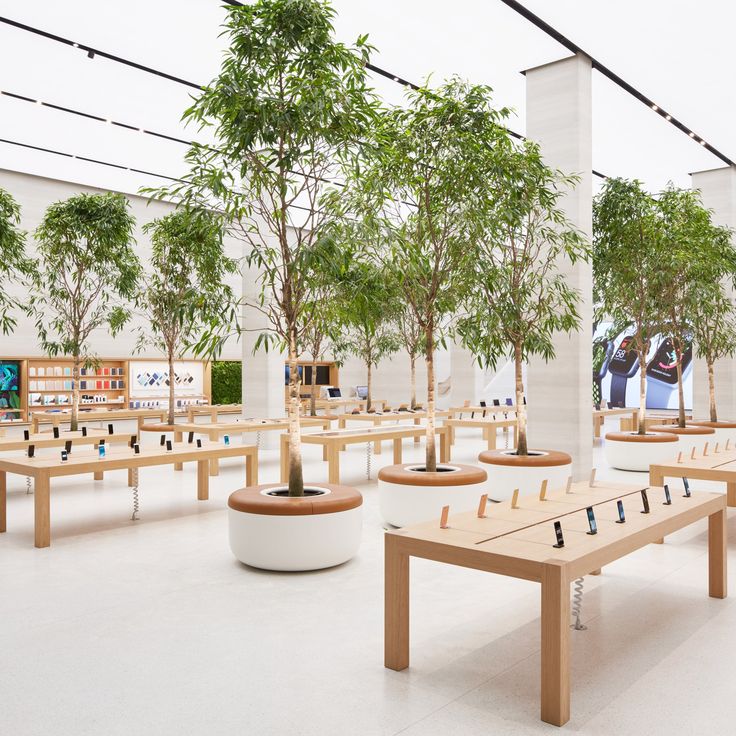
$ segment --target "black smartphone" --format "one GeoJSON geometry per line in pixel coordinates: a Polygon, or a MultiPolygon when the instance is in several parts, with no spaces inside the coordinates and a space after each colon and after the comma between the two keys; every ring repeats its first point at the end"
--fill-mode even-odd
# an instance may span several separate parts
{"type": "Polygon", "coordinates": [[[81,428],[82,436],[85,437],[87,436],[87,427],[85,426],[81,428]]]}
{"type": "Polygon", "coordinates": [[[100,438],[99,443],[99,445],[105,445],[105,440],[104,438],[100,438]]]}
{"type": "Polygon", "coordinates": [[[60,435],[59,427],[57,426],[56,426],[52,428],[53,436],[56,439],[58,439],[60,435]]]}
{"type": "Polygon", "coordinates": [[[27,429],[23,431],[24,440],[27,441],[30,439],[30,435],[29,430],[28,431],[27,429]]]}
{"type": "Polygon", "coordinates": [[[67,454],[71,453],[72,449],[72,440],[67,440],[65,443],[65,450],[67,454]]]}
{"type": "Polygon", "coordinates": [[[565,546],[563,534],[561,524],[558,520],[554,522],[554,527],[557,543],[553,546],[556,548],[561,548],[565,546]]]}
{"type": "Polygon", "coordinates": [[[618,500],[617,504],[618,513],[619,519],[615,522],[620,524],[625,523],[625,516],[623,502],[620,500],[618,500]]]}
{"type": "Polygon", "coordinates": [[[644,507],[641,513],[646,514],[650,513],[650,508],[646,488],[641,491],[642,502],[644,507]]]}
{"type": "Polygon", "coordinates": [[[35,451],[35,445],[31,444],[28,447],[28,457],[30,458],[34,457],[35,451]]]}
{"type": "Polygon", "coordinates": [[[683,477],[683,481],[685,493],[685,497],[690,497],[691,495],[689,484],[689,482],[687,478],[683,477]]]}
{"type": "Polygon", "coordinates": [[[113,423],[109,423],[108,426],[108,434],[111,435],[114,433],[113,423]]]}
{"type": "Polygon", "coordinates": [[[593,507],[587,507],[586,510],[587,517],[590,529],[588,533],[589,535],[593,535],[597,534],[597,525],[595,517],[593,507]]]}
{"type": "Polygon", "coordinates": [[[196,441],[196,446],[199,448],[203,447],[202,446],[202,440],[198,438],[196,441]]]}
{"type": "Polygon", "coordinates": [[[171,440],[167,440],[166,443],[166,449],[167,451],[171,451],[173,448],[171,440]]]}
{"type": "Polygon", "coordinates": [[[132,449],[134,447],[137,442],[137,435],[131,435],[130,438],[129,445],[132,449]]]}
{"type": "Polygon", "coordinates": [[[68,460],[68,453],[66,450],[62,450],[61,453],[61,461],[64,462],[68,460]]]}
{"type": "Polygon", "coordinates": [[[194,432],[192,431],[191,430],[188,434],[188,443],[190,444],[193,442],[194,438],[194,432]]]}
{"type": "Polygon", "coordinates": [[[140,445],[137,443],[133,444],[134,454],[140,454],[140,445]]]}
{"type": "Polygon", "coordinates": [[[663,505],[671,505],[672,501],[671,500],[671,496],[669,488],[667,484],[665,484],[664,487],[665,501],[663,505]]]}
{"type": "Polygon", "coordinates": [[[166,442],[166,438],[165,434],[161,434],[160,437],[160,446],[164,446],[166,442]]]}

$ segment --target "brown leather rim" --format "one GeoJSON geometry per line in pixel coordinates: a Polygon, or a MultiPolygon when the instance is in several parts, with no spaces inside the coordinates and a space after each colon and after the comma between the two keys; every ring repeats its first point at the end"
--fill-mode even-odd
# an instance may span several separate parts
{"type": "Polygon", "coordinates": [[[676,434],[672,433],[648,433],[644,435],[639,435],[638,433],[626,432],[610,432],[605,435],[605,439],[618,442],[645,443],[677,442],[678,438],[676,434]]]}
{"type": "Polygon", "coordinates": [[[736,429],[736,422],[728,421],[719,421],[714,422],[710,421],[691,421],[687,422],[687,426],[696,426],[709,427],[715,429],[736,429]]]}
{"type": "MultiPolygon", "coordinates": [[[[141,431],[152,432],[165,432],[180,431],[179,426],[162,423],[150,423],[148,424],[143,424],[140,428],[141,431]]],[[[202,425],[206,427],[208,425],[202,425]]]]}
{"type": "Polygon", "coordinates": [[[706,435],[715,434],[715,430],[711,428],[703,426],[687,426],[684,428],[672,425],[665,425],[661,426],[653,426],[649,428],[653,431],[669,433],[679,435],[706,435]]]}
{"type": "Polygon", "coordinates": [[[487,481],[487,474],[485,470],[475,466],[459,464],[449,462],[439,464],[459,469],[451,472],[437,472],[431,473],[408,470],[407,468],[421,463],[394,465],[379,469],[378,479],[385,482],[402,485],[429,486],[435,487],[478,484],[487,481]]]}
{"type": "Polygon", "coordinates": [[[234,510],[254,514],[280,516],[295,516],[327,514],[350,510],[361,506],[363,502],[362,494],[354,488],[341,485],[322,483],[305,483],[307,487],[313,486],[330,490],[329,494],[318,496],[292,497],[279,497],[262,494],[261,491],[276,488],[284,488],[284,483],[253,486],[235,491],[228,497],[228,507],[234,510]]]}
{"type": "Polygon", "coordinates": [[[549,450],[531,449],[530,452],[546,453],[542,455],[532,455],[522,456],[507,454],[505,450],[489,450],[481,452],[478,457],[479,461],[488,464],[517,467],[550,467],[567,465],[572,463],[572,459],[570,455],[559,451],[549,450]]]}

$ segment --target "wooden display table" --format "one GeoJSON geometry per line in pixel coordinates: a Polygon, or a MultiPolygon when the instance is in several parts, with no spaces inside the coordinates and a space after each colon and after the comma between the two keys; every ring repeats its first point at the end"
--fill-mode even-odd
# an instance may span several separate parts
{"type": "MultiPolygon", "coordinates": [[[[136,419],[139,428],[144,424],[146,419],[155,419],[161,422],[165,421],[168,412],[166,410],[152,409],[96,409],[89,411],[80,411],[78,421],[83,423],[95,421],[106,422],[112,422],[120,420],[136,419]]],[[[31,420],[31,431],[35,434],[39,429],[40,424],[50,424],[55,427],[71,422],[71,412],[64,411],[62,412],[33,412],[31,420]]]]}
{"type": "MultiPolygon", "coordinates": [[[[612,408],[593,409],[594,438],[601,438],[601,431],[606,418],[610,416],[623,415],[631,415],[628,421],[633,428],[631,431],[636,431],[638,424],[639,409],[628,407],[616,407],[612,408]]],[[[624,420],[621,420],[622,428],[624,420]]]]}
{"type": "Polygon", "coordinates": [[[499,428],[507,431],[510,427],[514,429],[513,443],[515,448],[518,441],[518,422],[516,418],[500,420],[488,417],[486,418],[476,418],[472,419],[468,418],[448,419],[444,421],[444,425],[450,428],[449,442],[451,447],[455,442],[455,435],[456,429],[465,427],[472,428],[482,428],[483,439],[487,441],[487,449],[491,450],[497,448],[497,431],[499,428]]]}
{"type": "Polygon", "coordinates": [[[209,483],[208,466],[211,458],[244,457],[246,462],[246,486],[256,485],[258,481],[258,459],[257,448],[252,445],[225,446],[208,444],[201,448],[186,444],[176,445],[170,452],[162,448],[142,449],[138,455],[130,448],[117,448],[108,452],[104,458],[99,458],[96,453],[82,452],[73,452],[65,463],[57,457],[24,457],[0,459],[0,532],[6,532],[6,474],[11,473],[34,478],[35,489],[34,497],[35,547],[50,547],[50,479],[56,477],[105,472],[124,469],[128,471],[128,484],[133,485],[132,471],[139,468],[183,462],[198,462],[197,483],[197,498],[202,501],[209,498],[209,483]]]}
{"type": "Polygon", "coordinates": [[[650,465],[650,484],[655,485],[663,485],[665,478],[685,478],[699,480],[721,482],[726,484],[727,506],[736,507],[736,449],[714,451],[714,447],[710,447],[707,455],[699,455],[694,459],[690,457],[683,457],[682,462],[678,462],[675,456],[671,463],[650,465]]]}
{"type": "Polygon", "coordinates": [[[186,408],[186,417],[188,422],[194,422],[196,416],[208,416],[211,422],[217,422],[220,414],[243,414],[243,404],[221,404],[219,405],[191,405],[186,408]]]}
{"type": "MultiPolygon", "coordinates": [[[[274,418],[272,419],[246,419],[229,422],[203,423],[181,423],[175,425],[174,435],[176,443],[182,441],[184,433],[192,432],[196,434],[206,435],[210,441],[217,442],[225,435],[236,434],[242,434],[265,431],[279,431],[288,433],[288,418],[274,418]]],[[[300,427],[319,427],[325,430],[329,430],[331,425],[331,419],[324,417],[300,417],[300,427]]],[[[219,476],[219,460],[215,458],[210,461],[210,476],[219,476]]]]}
{"type": "Polygon", "coordinates": [[[571,493],[560,492],[548,493],[545,501],[527,497],[521,499],[516,510],[507,502],[487,506],[484,519],[471,512],[449,516],[446,528],[439,528],[439,520],[388,532],[385,536],[385,666],[396,671],[409,667],[409,582],[410,560],[413,556],[541,583],[541,720],[561,727],[570,717],[570,583],[664,536],[704,518],[708,517],[709,575],[709,596],[724,599],[727,593],[726,560],[726,507],[723,495],[698,492],[687,499],[673,493],[672,506],[663,505],[664,496],[662,488],[648,488],[651,514],[642,514],[641,490],[644,486],[601,483],[592,488],[586,483],[573,484],[571,493]],[[599,534],[589,536],[585,509],[594,506],[599,534]],[[566,547],[555,549],[554,520],[560,520],[566,547]],[[615,524],[617,499],[622,499],[626,513],[626,524],[615,524]]]}
{"type": "MultiPolygon", "coordinates": [[[[422,420],[427,419],[427,411],[395,411],[378,413],[374,412],[370,413],[364,412],[357,414],[347,412],[338,416],[338,425],[339,429],[345,429],[348,421],[353,421],[367,423],[371,423],[375,426],[380,426],[384,424],[393,423],[397,424],[404,420],[413,420],[414,425],[420,425],[422,420]]],[[[435,418],[445,418],[451,416],[449,410],[435,410],[435,418]]],[[[377,441],[374,445],[374,454],[381,454],[381,442],[377,441]]],[[[420,437],[417,435],[414,439],[415,444],[420,443],[420,437]]]]}
{"type": "MultiPolygon", "coordinates": [[[[660,425],[677,424],[679,420],[676,414],[661,415],[647,413],[644,423],[648,432],[653,426],[660,425]]],[[[638,427],[638,415],[635,424],[630,418],[622,418],[620,421],[620,431],[637,431],[638,427]]],[[[688,421],[692,419],[692,414],[685,414],[688,421]]]]}
{"type": "MultiPolygon", "coordinates": [[[[323,449],[323,459],[328,462],[328,483],[340,484],[339,452],[350,444],[357,444],[393,441],[393,464],[401,464],[403,456],[402,440],[407,438],[424,437],[426,430],[424,426],[410,426],[408,427],[374,427],[369,429],[322,432],[304,434],[301,438],[302,444],[314,444],[321,445],[323,449]]],[[[281,467],[281,482],[288,482],[288,462],[289,458],[288,433],[283,433],[281,437],[280,455],[281,467]]],[[[448,428],[437,427],[436,431],[440,446],[440,462],[449,462],[448,428]]]]}
{"type": "MultiPolygon", "coordinates": [[[[316,399],[315,406],[315,410],[330,410],[342,407],[343,411],[347,411],[348,408],[352,409],[357,408],[364,411],[367,405],[367,400],[355,398],[340,398],[338,399],[316,399]]],[[[372,399],[372,405],[378,406],[385,408],[387,401],[383,399],[372,399]]]]}

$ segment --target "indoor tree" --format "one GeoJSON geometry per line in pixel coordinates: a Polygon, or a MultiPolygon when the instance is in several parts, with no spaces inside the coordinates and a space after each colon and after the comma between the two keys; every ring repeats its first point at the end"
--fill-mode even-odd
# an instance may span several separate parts
{"type": "Polygon", "coordinates": [[[416,361],[424,352],[424,335],[414,312],[408,303],[402,300],[399,305],[396,320],[396,328],[410,361],[410,408],[415,411],[417,407],[416,392],[416,361]]]}
{"type": "Polygon", "coordinates": [[[577,177],[565,175],[545,165],[538,144],[526,141],[512,150],[506,149],[503,167],[494,166],[490,156],[488,186],[493,189],[478,206],[480,215],[485,216],[484,236],[477,240],[475,255],[475,288],[457,327],[464,343],[477,358],[482,368],[495,368],[501,358],[511,357],[515,373],[515,399],[518,427],[517,455],[528,456],[527,417],[522,369],[531,357],[537,355],[549,360],[555,357],[554,333],[568,333],[580,328],[578,305],[582,296],[569,285],[561,269],[562,264],[591,259],[590,245],[570,223],[560,205],[560,200],[578,181],[577,177]],[[498,180],[493,177],[493,169],[500,173],[498,180]]]}
{"type": "Polygon", "coordinates": [[[635,353],[639,371],[639,434],[646,435],[646,375],[647,359],[653,337],[662,333],[666,319],[667,305],[664,300],[666,275],[661,267],[667,246],[663,237],[662,219],[656,199],[636,180],[631,181],[619,178],[609,178],[593,202],[593,289],[598,319],[612,321],[614,325],[627,327],[630,333],[626,349],[620,359],[624,362],[628,354],[635,353]]]}
{"type": "Polygon", "coordinates": [[[426,85],[407,92],[406,107],[392,107],[383,113],[375,126],[372,153],[351,176],[352,210],[373,234],[367,239],[374,262],[393,275],[421,330],[427,374],[426,472],[436,472],[434,352],[463,300],[472,280],[472,241],[478,229],[476,210],[476,192],[483,187],[486,170],[477,164],[479,154],[485,146],[505,143],[510,136],[501,123],[509,112],[492,108],[490,87],[474,85],[454,78],[434,89],[426,85]]]}
{"type": "Polygon", "coordinates": [[[365,364],[367,391],[366,411],[372,409],[372,382],[373,370],[382,359],[398,351],[401,346],[399,336],[395,329],[393,309],[398,295],[380,269],[369,262],[356,260],[338,282],[335,307],[342,330],[337,331],[331,342],[334,354],[343,360],[348,354],[358,358],[365,364]]]}
{"type": "MultiPolygon", "coordinates": [[[[140,328],[139,348],[150,345],[161,351],[166,356],[169,371],[168,390],[168,424],[173,425],[175,418],[175,390],[176,386],[174,360],[182,356],[186,349],[197,343],[199,333],[221,318],[230,323],[236,319],[234,312],[234,295],[225,278],[237,271],[237,262],[226,255],[223,243],[224,228],[221,216],[211,211],[180,208],[171,213],[146,224],[142,230],[151,236],[152,248],[149,267],[141,280],[136,302],[146,321],[140,328]]],[[[205,350],[198,353],[207,360],[216,356],[205,350]]]]}
{"type": "MultiPolygon", "coordinates": [[[[724,275],[736,273],[736,251],[731,244],[731,231],[713,225],[710,213],[702,204],[700,193],[696,190],[675,188],[671,185],[658,196],[658,205],[662,219],[663,237],[667,247],[663,251],[660,267],[665,274],[662,297],[666,308],[665,334],[670,342],[675,360],[678,391],[678,426],[684,428],[686,424],[683,378],[683,357],[692,341],[693,328],[704,308],[697,302],[704,297],[702,284],[716,285],[724,275]]],[[[716,300],[714,307],[719,307],[720,297],[713,295],[716,300]]]]}
{"type": "Polygon", "coordinates": [[[129,201],[120,193],[92,194],[82,193],[49,206],[35,232],[37,265],[28,279],[30,294],[28,309],[34,317],[42,348],[50,356],[70,356],[73,363],[71,431],[78,429],[79,377],[81,367],[95,367],[98,362],[89,339],[96,330],[106,329],[113,335],[117,334],[129,318],[131,311],[128,303],[134,296],[141,270],[139,261],[132,247],[134,219],[129,212],[129,201]]]}
{"type": "Polygon", "coordinates": [[[706,361],[709,393],[709,417],[711,422],[718,422],[715,385],[715,365],[720,359],[732,356],[736,353],[736,311],[732,298],[728,296],[721,282],[717,281],[702,282],[695,289],[692,317],[693,339],[697,355],[706,361]]]}
{"type": "MultiPolygon", "coordinates": [[[[219,75],[199,94],[183,118],[213,132],[216,146],[193,145],[186,154],[190,169],[185,182],[168,189],[168,193],[191,204],[214,205],[223,211],[233,234],[245,241],[247,265],[259,269],[259,296],[245,305],[261,314],[267,325],[256,341],[256,350],[276,343],[286,350],[289,368],[288,406],[289,452],[288,492],[291,497],[304,495],[299,418],[300,408],[298,358],[304,349],[304,337],[310,323],[315,294],[310,276],[320,267],[319,243],[330,215],[321,205],[322,194],[332,185],[327,181],[339,173],[341,162],[353,154],[371,126],[375,104],[368,86],[366,66],[371,48],[363,36],[351,47],[335,40],[332,7],[322,0],[259,0],[249,5],[228,7],[224,34],[228,42],[219,75]]],[[[215,323],[199,344],[225,340],[228,330],[215,323]]]]}
{"type": "Polygon", "coordinates": [[[23,277],[31,274],[33,269],[33,262],[25,256],[25,234],[20,228],[20,208],[12,196],[0,187],[0,332],[7,334],[15,327],[16,321],[12,314],[12,310],[20,306],[19,300],[13,296],[13,285],[23,277]]]}

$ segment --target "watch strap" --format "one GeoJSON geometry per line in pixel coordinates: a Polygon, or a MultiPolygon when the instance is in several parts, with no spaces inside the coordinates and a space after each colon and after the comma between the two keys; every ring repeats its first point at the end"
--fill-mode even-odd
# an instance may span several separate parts
{"type": "Polygon", "coordinates": [[[626,390],[628,381],[628,377],[615,373],[611,373],[610,394],[610,399],[613,406],[626,406],[626,390]]]}

